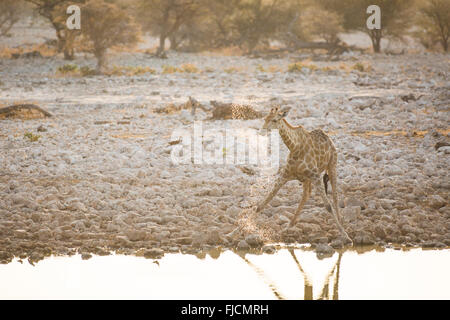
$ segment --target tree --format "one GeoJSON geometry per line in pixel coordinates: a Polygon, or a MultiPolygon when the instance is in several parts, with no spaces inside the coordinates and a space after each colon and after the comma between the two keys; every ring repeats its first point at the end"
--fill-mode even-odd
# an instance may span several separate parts
{"type": "Polygon", "coordinates": [[[252,53],[258,44],[274,35],[286,25],[288,20],[289,10],[288,2],[284,2],[281,0],[242,0],[237,6],[237,11],[231,21],[233,29],[238,36],[237,43],[240,47],[245,48],[248,53],[252,53]]]}
{"type": "Polygon", "coordinates": [[[300,20],[299,25],[302,31],[303,37],[309,40],[316,38],[324,39],[327,43],[332,44],[339,42],[338,34],[344,31],[343,26],[343,18],[335,12],[325,10],[317,6],[311,6],[302,12],[299,19],[300,20]]]}
{"type": "Polygon", "coordinates": [[[239,6],[242,0],[198,0],[198,9],[195,15],[181,25],[179,29],[170,36],[171,49],[178,49],[181,44],[184,49],[191,51],[198,51],[204,49],[217,48],[227,46],[237,45],[240,37],[235,27],[235,19],[239,13],[239,6]]]}
{"type": "Polygon", "coordinates": [[[81,7],[81,27],[83,39],[88,45],[95,56],[97,60],[97,72],[103,73],[107,66],[107,50],[113,46],[117,46],[121,45],[128,46],[134,46],[139,40],[140,30],[138,26],[127,12],[119,8],[117,5],[108,3],[102,0],[89,0],[86,4],[81,7]]]}
{"type": "Polygon", "coordinates": [[[431,47],[436,43],[440,43],[444,51],[448,52],[450,33],[450,1],[446,0],[425,0],[420,5],[419,16],[417,20],[419,29],[415,34],[426,47],[431,47]]]}
{"type": "Polygon", "coordinates": [[[65,23],[68,16],[65,11],[70,4],[81,4],[86,1],[84,0],[24,0],[35,5],[35,7],[39,14],[48,20],[56,31],[58,52],[64,52],[64,59],[69,60],[74,60],[74,55],[73,44],[75,37],[79,34],[78,30],[69,30],[65,23]]]}
{"type": "Polygon", "coordinates": [[[373,51],[377,53],[381,51],[381,42],[382,38],[387,37],[401,38],[409,28],[412,15],[411,4],[411,0],[342,0],[338,1],[334,0],[317,0],[317,3],[322,6],[325,10],[333,11],[339,14],[343,17],[343,27],[347,30],[357,30],[362,31],[368,34],[372,42],[373,51]],[[381,29],[368,30],[366,23],[369,16],[366,11],[370,5],[376,5],[380,7],[381,11],[381,29]]]}
{"type": "Polygon", "coordinates": [[[229,46],[235,44],[237,37],[236,33],[233,27],[233,19],[237,14],[241,0],[210,0],[207,2],[208,18],[206,23],[209,34],[207,38],[212,47],[218,47],[229,46]]]}
{"type": "Polygon", "coordinates": [[[0,36],[6,36],[15,23],[19,22],[21,11],[23,8],[23,2],[16,0],[2,0],[0,3],[0,36]]]}
{"type": "Polygon", "coordinates": [[[163,54],[165,49],[165,43],[167,38],[171,38],[174,42],[174,46],[176,47],[176,34],[182,26],[193,19],[201,8],[201,0],[141,0],[139,8],[140,13],[138,16],[140,22],[144,29],[159,37],[159,46],[155,55],[159,56],[163,54]]]}

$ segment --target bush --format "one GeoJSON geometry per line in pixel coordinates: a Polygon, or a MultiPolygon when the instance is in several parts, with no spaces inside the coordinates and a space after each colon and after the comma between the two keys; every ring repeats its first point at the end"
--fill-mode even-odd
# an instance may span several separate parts
{"type": "Polygon", "coordinates": [[[199,69],[193,64],[188,64],[190,63],[181,65],[181,72],[192,73],[198,73],[199,71],[199,69]]]}
{"type": "Polygon", "coordinates": [[[311,70],[311,71],[315,71],[319,69],[318,68],[316,65],[312,64],[306,64],[303,62],[297,62],[288,65],[288,72],[302,72],[305,68],[311,70]]]}
{"type": "Polygon", "coordinates": [[[147,73],[155,74],[156,72],[155,70],[149,67],[145,67],[137,66],[136,67],[130,66],[125,67],[121,66],[113,66],[113,67],[110,72],[108,72],[109,75],[124,76],[122,75],[130,76],[139,75],[147,73]]]}
{"type": "Polygon", "coordinates": [[[168,65],[164,65],[163,68],[162,72],[163,74],[180,73],[197,73],[201,71],[193,64],[188,64],[190,63],[186,64],[182,64],[180,67],[176,67],[168,65]]]}
{"type": "Polygon", "coordinates": [[[28,138],[30,142],[34,142],[38,141],[41,136],[40,135],[36,135],[30,132],[26,132],[24,135],[24,138],[28,138]]]}
{"type": "Polygon", "coordinates": [[[87,66],[84,66],[80,68],[80,74],[83,76],[91,76],[96,75],[98,74],[96,70],[95,69],[91,69],[91,68],[87,66]]]}
{"type": "Polygon", "coordinates": [[[236,73],[240,71],[240,69],[236,67],[231,67],[224,69],[224,72],[229,73],[236,73]]]}
{"type": "Polygon", "coordinates": [[[170,74],[178,72],[180,72],[180,69],[179,68],[167,65],[163,65],[163,68],[162,73],[165,74],[170,74]]]}
{"type": "Polygon", "coordinates": [[[369,72],[373,69],[372,68],[369,64],[364,64],[360,62],[358,62],[352,66],[352,69],[361,72],[369,72]]]}
{"type": "Polygon", "coordinates": [[[58,72],[65,75],[66,74],[72,73],[76,73],[78,70],[78,66],[73,64],[65,64],[65,65],[58,67],[58,72]]]}

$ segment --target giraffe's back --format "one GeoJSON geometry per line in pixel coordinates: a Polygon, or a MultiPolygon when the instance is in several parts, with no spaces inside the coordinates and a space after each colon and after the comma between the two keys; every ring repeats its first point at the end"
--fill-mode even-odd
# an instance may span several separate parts
{"type": "Polygon", "coordinates": [[[300,180],[304,178],[308,179],[318,174],[320,174],[328,168],[329,164],[337,158],[337,153],[334,144],[328,135],[320,129],[310,131],[306,140],[290,153],[288,160],[288,170],[300,180]]]}
{"type": "Polygon", "coordinates": [[[318,161],[318,165],[322,168],[326,168],[330,161],[334,160],[337,156],[337,152],[333,142],[329,136],[325,132],[320,129],[317,129],[310,132],[310,134],[312,141],[312,145],[314,150],[317,155],[318,161]]]}

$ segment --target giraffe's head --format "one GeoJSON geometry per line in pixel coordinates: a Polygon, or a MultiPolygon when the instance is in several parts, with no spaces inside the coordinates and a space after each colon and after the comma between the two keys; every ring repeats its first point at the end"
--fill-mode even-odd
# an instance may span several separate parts
{"type": "Polygon", "coordinates": [[[286,117],[290,110],[290,107],[283,107],[277,106],[272,108],[268,115],[266,116],[264,124],[262,128],[263,130],[267,130],[278,129],[278,125],[281,120],[286,117]]]}

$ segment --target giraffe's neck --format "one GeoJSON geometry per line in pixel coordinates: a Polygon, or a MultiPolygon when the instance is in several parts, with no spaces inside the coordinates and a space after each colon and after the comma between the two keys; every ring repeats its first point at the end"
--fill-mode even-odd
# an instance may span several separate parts
{"type": "Polygon", "coordinates": [[[298,145],[302,143],[307,134],[307,131],[300,126],[296,127],[291,126],[285,119],[282,119],[279,123],[278,127],[280,136],[290,151],[293,151],[298,145]]]}

